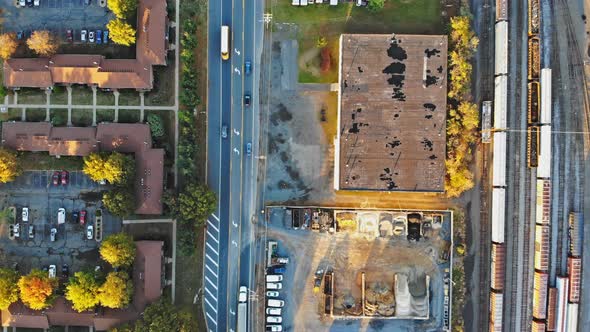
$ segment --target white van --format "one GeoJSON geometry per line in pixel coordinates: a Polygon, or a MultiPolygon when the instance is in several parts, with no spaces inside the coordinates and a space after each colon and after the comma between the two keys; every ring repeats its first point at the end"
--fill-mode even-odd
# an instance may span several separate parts
{"type": "Polygon", "coordinates": [[[281,316],[281,313],[282,309],[280,308],[267,308],[266,310],[266,314],[268,315],[277,316],[281,316]]]}
{"type": "Polygon", "coordinates": [[[58,211],[58,224],[65,224],[66,212],[64,208],[59,208],[58,211]]]}
{"type": "Polygon", "coordinates": [[[277,308],[284,307],[285,302],[282,300],[272,299],[268,299],[267,301],[267,305],[268,307],[272,307],[277,308]]]}
{"type": "Polygon", "coordinates": [[[278,283],[267,282],[266,284],[266,288],[270,290],[278,290],[282,289],[282,283],[278,282],[278,283]]]}
{"type": "Polygon", "coordinates": [[[266,281],[269,282],[279,282],[283,280],[283,276],[281,275],[267,275],[266,277],[266,281]]]}
{"type": "Polygon", "coordinates": [[[267,323],[282,323],[282,317],[280,316],[267,316],[267,323]]]}

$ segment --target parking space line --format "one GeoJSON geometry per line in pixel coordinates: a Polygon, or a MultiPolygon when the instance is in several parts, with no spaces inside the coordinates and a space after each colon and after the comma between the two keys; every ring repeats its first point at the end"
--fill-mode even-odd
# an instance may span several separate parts
{"type": "Polygon", "coordinates": [[[213,311],[217,314],[217,309],[208,301],[206,297],[204,298],[206,303],[210,306],[213,311]]]}
{"type": "Polygon", "coordinates": [[[210,291],[209,290],[206,286],[205,288],[205,291],[211,296],[216,303],[218,302],[217,299],[217,297],[210,291]]]}
{"type": "Polygon", "coordinates": [[[209,272],[215,276],[215,278],[219,278],[218,277],[217,273],[214,272],[209,266],[210,265],[205,264],[205,266],[209,271],[209,272]]]}
{"type": "Polygon", "coordinates": [[[218,221],[220,221],[220,219],[214,214],[211,215],[218,221]]]}
{"type": "Polygon", "coordinates": [[[214,225],[210,220],[207,220],[208,225],[209,225],[215,229],[218,234],[219,232],[219,228],[214,225]]]}
{"type": "Polygon", "coordinates": [[[219,243],[219,242],[216,238],[216,237],[212,235],[209,231],[208,229],[207,231],[206,231],[210,238],[212,238],[218,245],[219,243]]]}
{"type": "Polygon", "coordinates": [[[206,314],[210,320],[214,323],[215,326],[217,326],[217,321],[207,312],[206,314]]]}
{"type": "Polygon", "coordinates": [[[206,242],[206,244],[218,257],[219,255],[219,253],[208,243],[210,242],[206,242]]]}
{"type": "Polygon", "coordinates": [[[211,258],[207,253],[206,256],[216,267],[218,267],[218,263],[211,258]]]}
{"type": "Polygon", "coordinates": [[[205,278],[216,290],[218,289],[217,285],[215,285],[206,275],[205,278]]]}

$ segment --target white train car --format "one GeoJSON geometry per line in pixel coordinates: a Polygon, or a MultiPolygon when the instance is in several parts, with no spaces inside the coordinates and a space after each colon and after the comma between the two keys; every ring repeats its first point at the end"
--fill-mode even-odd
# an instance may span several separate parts
{"type": "Polygon", "coordinates": [[[552,102],[551,104],[552,96],[552,72],[550,68],[543,68],[541,71],[541,105],[540,124],[551,124],[552,108],[552,102]]]}
{"type": "Polygon", "coordinates": [[[491,291],[490,294],[490,322],[489,331],[494,332],[502,332],[503,308],[503,294],[499,292],[491,291]]]}
{"type": "Polygon", "coordinates": [[[502,21],[495,24],[495,75],[507,75],[508,71],[508,22],[502,21]]]}
{"type": "Polygon", "coordinates": [[[493,176],[492,183],[494,187],[506,187],[506,142],[507,138],[506,136],[506,132],[494,132],[493,137],[493,176]]]}
{"type": "Polygon", "coordinates": [[[505,214],[505,188],[493,188],[492,199],[492,203],[491,220],[492,218],[491,232],[492,242],[499,243],[504,243],[505,214]]]}
{"type": "Polygon", "coordinates": [[[536,224],[542,225],[546,225],[550,224],[550,220],[551,192],[551,181],[546,179],[537,179],[536,198],[536,224]]]}
{"type": "Polygon", "coordinates": [[[578,304],[576,303],[568,303],[567,308],[567,325],[566,327],[568,332],[577,332],[578,318],[578,304]]]}
{"type": "Polygon", "coordinates": [[[551,125],[545,125],[540,127],[540,150],[538,159],[537,174],[537,178],[541,178],[546,179],[551,177],[551,158],[552,160],[551,151],[551,143],[552,139],[551,135],[551,125]]]}
{"type": "Polygon", "coordinates": [[[565,328],[567,328],[567,313],[568,283],[568,278],[559,276],[556,278],[557,296],[556,319],[556,332],[564,332],[569,331],[565,328]]]}
{"type": "Polygon", "coordinates": [[[508,80],[507,76],[499,76],[495,78],[494,99],[494,128],[497,130],[502,130],[506,129],[507,125],[507,93],[508,80]]]}

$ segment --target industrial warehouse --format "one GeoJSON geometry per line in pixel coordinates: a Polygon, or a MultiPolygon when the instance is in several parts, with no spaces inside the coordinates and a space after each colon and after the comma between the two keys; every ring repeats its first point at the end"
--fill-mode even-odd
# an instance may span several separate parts
{"type": "Polygon", "coordinates": [[[336,149],[335,161],[334,184],[336,190],[416,191],[421,192],[444,192],[446,137],[447,48],[447,37],[442,35],[361,35],[343,34],[340,38],[340,53],[338,131],[335,143],[336,149]]]}

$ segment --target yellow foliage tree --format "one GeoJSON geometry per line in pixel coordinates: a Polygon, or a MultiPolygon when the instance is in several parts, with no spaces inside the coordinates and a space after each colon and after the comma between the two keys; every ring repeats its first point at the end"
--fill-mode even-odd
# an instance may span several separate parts
{"type": "Polygon", "coordinates": [[[107,25],[107,29],[109,30],[111,39],[114,43],[125,46],[130,46],[136,43],[136,32],[131,25],[125,22],[120,19],[115,19],[110,21],[107,25]]]}
{"type": "Polygon", "coordinates": [[[12,269],[6,268],[0,268],[0,310],[6,310],[10,305],[18,300],[18,288],[13,287],[18,281],[18,273],[12,269]]]}
{"type": "Polygon", "coordinates": [[[92,309],[99,304],[98,293],[99,285],[94,276],[91,272],[76,272],[74,276],[69,281],[66,287],[65,296],[72,304],[73,309],[79,312],[86,311],[92,309]]]}
{"type": "Polygon", "coordinates": [[[133,284],[128,275],[124,272],[120,271],[121,272],[111,272],[107,275],[106,280],[100,287],[99,290],[98,298],[102,306],[115,309],[123,308],[127,307],[130,302],[133,292],[133,284]]]}
{"type": "Polygon", "coordinates": [[[108,262],[110,264],[115,267],[124,266],[128,266],[132,264],[134,260],[136,252],[135,244],[132,237],[125,233],[117,233],[109,236],[104,240],[99,250],[101,258],[108,262]]]}
{"type": "Polygon", "coordinates": [[[56,53],[58,48],[58,43],[50,32],[45,30],[39,31],[34,31],[27,41],[27,46],[36,53],[41,56],[48,57],[56,53]]]}
{"type": "Polygon", "coordinates": [[[47,308],[51,305],[54,298],[54,291],[57,287],[57,279],[53,278],[49,278],[48,273],[40,270],[34,269],[29,274],[20,278],[18,282],[18,286],[22,302],[28,307],[34,310],[41,310],[47,308]]]}
{"type": "Polygon", "coordinates": [[[134,12],[137,7],[137,0],[109,0],[107,3],[107,7],[114,13],[116,17],[120,19],[124,19],[134,12]]]}
{"type": "Polygon", "coordinates": [[[18,44],[16,36],[14,33],[3,33],[5,34],[0,34],[0,58],[4,59],[5,60],[11,57],[15,52],[18,46],[18,44]]]}
{"type": "Polygon", "coordinates": [[[104,165],[107,159],[104,154],[96,153],[92,153],[89,155],[84,157],[84,161],[83,172],[87,175],[93,180],[99,182],[97,181],[107,180],[107,178],[112,178],[110,174],[106,174],[104,171],[104,165]]]}
{"type": "Polygon", "coordinates": [[[15,153],[11,151],[4,148],[0,148],[0,182],[5,183],[13,181],[17,176],[21,174],[22,171],[17,161],[17,157],[15,153]]]}

